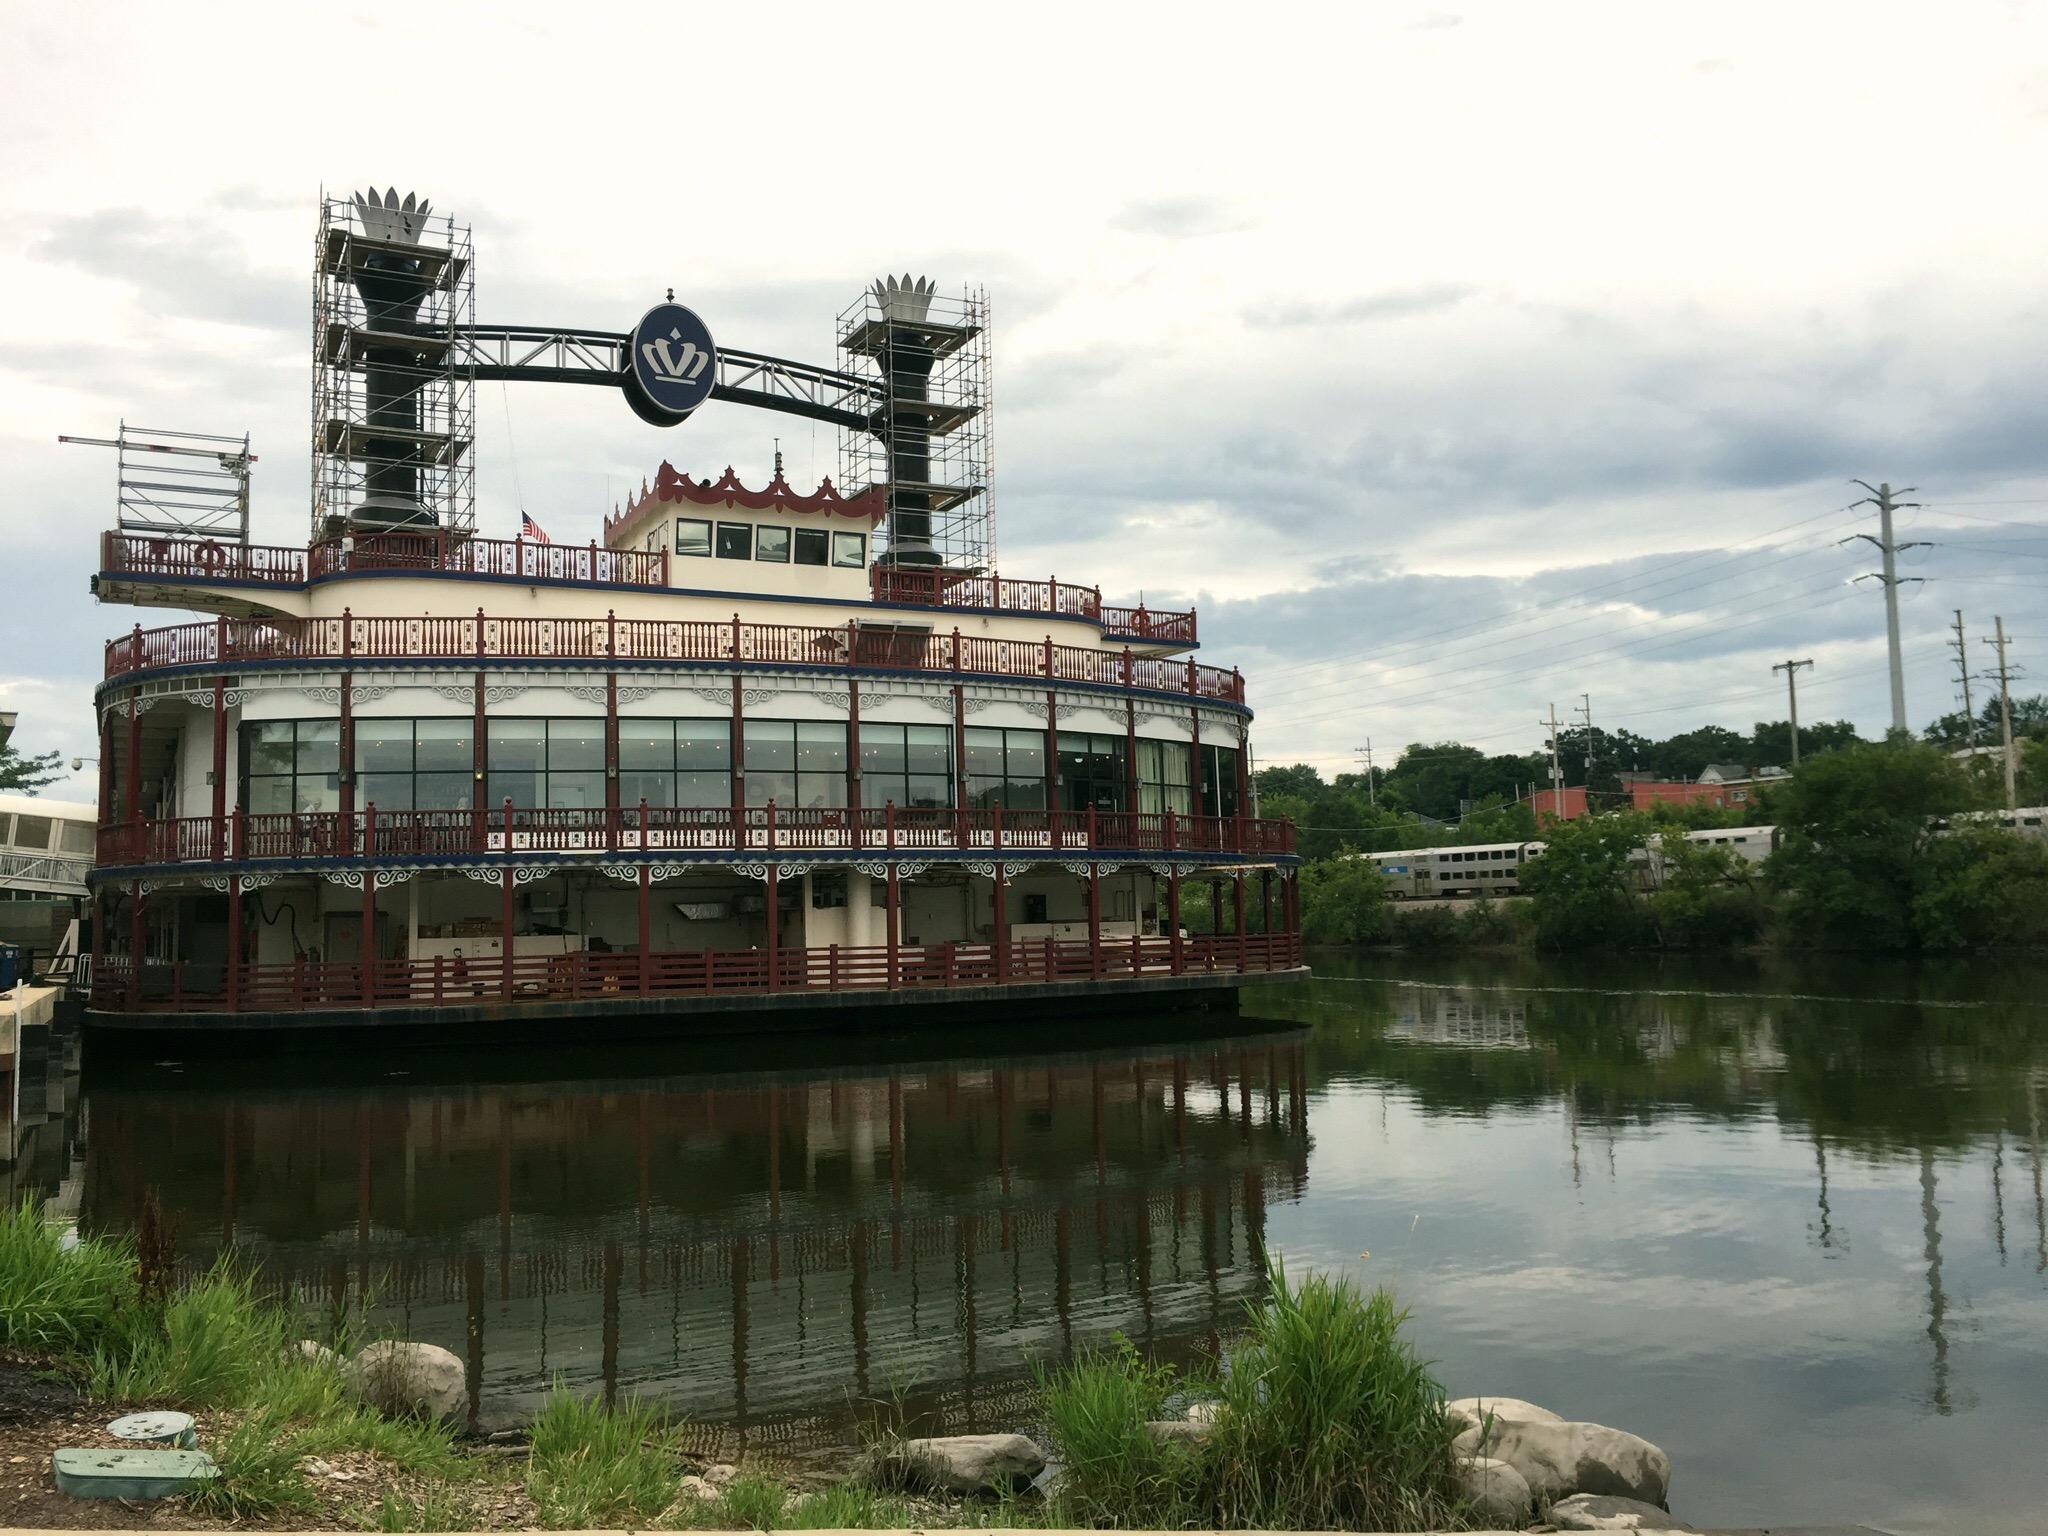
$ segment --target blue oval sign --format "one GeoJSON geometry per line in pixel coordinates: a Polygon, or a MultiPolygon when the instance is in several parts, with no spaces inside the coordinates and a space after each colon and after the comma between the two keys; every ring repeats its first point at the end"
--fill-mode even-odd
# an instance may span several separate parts
{"type": "Polygon", "coordinates": [[[668,301],[647,311],[629,337],[632,376],[644,401],[660,413],[680,421],[710,397],[717,375],[716,348],[707,326],[691,309],[668,301]]]}

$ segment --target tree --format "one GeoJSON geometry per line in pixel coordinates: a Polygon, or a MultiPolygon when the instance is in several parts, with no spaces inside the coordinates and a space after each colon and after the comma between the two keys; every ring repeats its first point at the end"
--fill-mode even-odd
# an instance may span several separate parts
{"type": "Polygon", "coordinates": [[[1766,908],[1756,887],[1752,867],[1729,847],[1688,840],[1684,829],[1668,826],[1657,839],[1657,859],[1662,874],[1647,904],[1661,946],[1670,947],[1743,944],[1756,940],[1762,929],[1766,908]]]}
{"type": "Polygon", "coordinates": [[[1786,928],[1795,937],[1838,947],[1904,949],[1916,943],[1914,905],[1922,876],[1922,865],[1943,818],[1988,804],[1985,794],[1956,761],[1936,747],[1902,740],[1830,752],[1805,763],[1788,779],[1772,786],[1768,805],[1780,829],[1780,846],[1767,864],[1771,879],[1786,895],[1786,928]]]}
{"type": "Polygon", "coordinates": [[[1634,943],[1642,936],[1643,912],[1634,892],[1636,862],[1650,830],[1650,819],[1638,813],[1614,813],[1556,824],[1547,829],[1544,852],[1521,867],[1520,884],[1531,896],[1538,943],[1551,949],[1634,943]]]}
{"type": "Polygon", "coordinates": [[[12,790],[32,794],[63,776],[60,766],[60,754],[55,750],[32,756],[24,755],[10,744],[0,744],[0,790],[12,790]]]}
{"type": "Polygon", "coordinates": [[[1384,938],[1387,901],[1384,882],[1377,868],[1368,858],[1340,857],[1307,865],[1300,876],[1303,937],[1311,943],[1363,944],[1384,938]]]}
{"type": "Polygon", "coordinates": [[[1914,936],[1923,948],[1948,949],[1992,945],[2038,944],[2048,938],[2048,848],[1992,824],[1958,828],[1931,841],[1920,866],[1912,912],[1914,936]]]}
{"type": "Polygon", "coordinates": [[[1664,779],[1695,780],[1710,762],[1747,762],[1751,745],[1750,739],[1721,726],[1706,726],[1673,736],[1657,744],[1646,754],[1643,766],[1664,779]]]}

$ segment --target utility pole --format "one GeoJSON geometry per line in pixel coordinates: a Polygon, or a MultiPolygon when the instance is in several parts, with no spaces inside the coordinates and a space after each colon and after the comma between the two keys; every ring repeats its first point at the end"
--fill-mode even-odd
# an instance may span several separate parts
{"type": "Polygon", "coordinates": [[[1799,729],[1796,699],[1796,672],[1801,667],[1810,669],[1815,665],[1811,659],[1794,660],[1790,659],[1783,663],[1774,665],[1772,669],[1774,673],[1781,671],[1787,674],[1791,741],[1791,765],[1796,768],[1800,761],[1799,729]]]}
{"type": "Polygon", "coordinates": [[[1587,791],[1589,812],[1591,807],[1591,788],[1595,751],[1589,694],[1581,694],[1582,704],[1576,712],[1581,716],[1585,733],[1585,761],[1584,774],[1587,791]]]}
{"type": "Polygon", "coordinates": [[[1369,804],[1376,808],[1376,794],[1372,761],[1372,749],[1369,737],[1362,748],[1355,748],[1354,753],[1363,757],[1365,765],[1369,804]]]}
{"type": "Polygon", "coordinates": [[[1967,663],[1965,636],[1962,611],[1958,608],[1955,612],[1955,639],[1949,643],[1956,652],[1965,720],[1966,744],[1973,751],[1976,744],[1976,726],[1971,689],[1971,678],[1967,663]]]}
{"type": "Polygon", "coordinates": [[[2006,651],[2006,637],[2001,616],[1995,618],[1995,644],[1998,660],[2005,799],[2008,813],[2016,809],[2016,779],[2011,720],[2009,689],[2009,674],[2006,651]]]}
{"type": "Polygon", "coordinates": [[[1554,817],[1560,821],[1564,821],[1563,777],[1559,756],[1558,721],[1553,702],[1549,707],[1548,722],[1539,721],[1539,724],[1546,724],[1549,733],[1548,744],[1550,751],[1554,817]]]}
{"type": "Polygon", "coordinates": [[[1859,576],[1855,580],[1879,579],[1885,592],[1892,718],[1892,730],[1908,731],[1906,712],[1897,597],[1897,589],[1902,580],[1919,581],[1924,578],[1899,578],[1896,568],[1896,554],[1902,550],[1917,547],[1931,547],[1927,541],[1895,542],[1892,517],[1896,510],[1918,507],[1922,504],[1897,501],[1894,497],[1910,493],[1916,488],[1906,487],[1895,493],[1886,481],[1875,487],[1859,479],[1851,481],[1872,493],[1850,505],[1874,504],[1879,510],[1880,535],[1854,534],[1840,541],[1846,543],[1859,539],[1872,544],[1882,555],[1882,571],[1859,576]]]}

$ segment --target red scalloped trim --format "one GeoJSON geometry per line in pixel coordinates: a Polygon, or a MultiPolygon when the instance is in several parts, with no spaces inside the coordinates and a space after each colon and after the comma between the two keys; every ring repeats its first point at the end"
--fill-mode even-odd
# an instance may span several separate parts
{"type": "Polygon", "coordinates": [[[886,514],[886,502],[881,490],[872,490],[851,498],[843,496],[826,476],[815,493],[806,495],[795,492],[779,471],[761,491],[752,491],[743,486],[730,465],[716,482],[694,480],[663,460],[651,486],[645,480],[638,495],[630,499],[619,516],[606,518],[605,535],[607,543],[657,502],[690,503],[703,506],[735,505],[758,511],[777,509],[800,514],[834,515],[867,521],[871,527],[880,523],[886,514]]]}

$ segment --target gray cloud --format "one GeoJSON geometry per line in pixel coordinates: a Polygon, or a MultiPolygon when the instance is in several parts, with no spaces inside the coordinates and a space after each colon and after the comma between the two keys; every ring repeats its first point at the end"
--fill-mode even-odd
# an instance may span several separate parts
{"type": "Polygon", "coordinates": [[[1438,312],[1461,304],[1478,292],[1471,284],[1437,283],[1377,291],[1338,301],[1292,300],[1271,302],[1244,310],[1244,321],[1257,328],[1272,329],[1350,325],[1371,320],[1394,319],[1438,312]]]}
{"type": "Polygon", "coordinates": [[[1235,232],[1251,227],[1251,218],[1223,199],[1198,194],[1130,201],[1111,218],[1111,227],[1123,231],[1179,239],[1235,232]]]}
{"type": "Polygon", "coordinates": [[[60,217],[33,249],[37,258],[132,284],[149,308],[159,315],[225,322],[265,329],[304,331],[309,321],[306,280],[260,269],[249,263],[239,243],[203,221],[164,219],[133,207],[60,217]]]}

